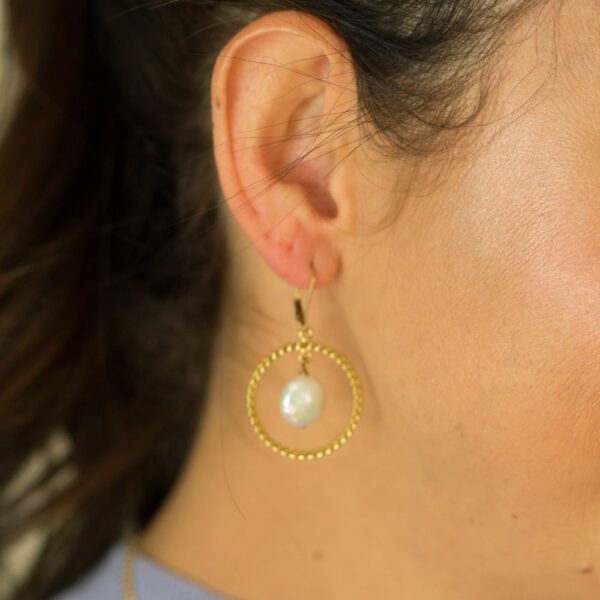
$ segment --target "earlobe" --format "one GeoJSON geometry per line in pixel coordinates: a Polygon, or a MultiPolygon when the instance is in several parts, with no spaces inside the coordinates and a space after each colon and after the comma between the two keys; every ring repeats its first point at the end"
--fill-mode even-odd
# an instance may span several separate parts
{"type": "Polygon", "coordinates": [[[322,286],[335,277],[341,266],[335,238],[347,215],[353,212],[349,205],[354,199],[338,192],[349,188],[332,181],[345,176],[341,158],[348,153],[349,122],[353,122],[356,104],[353,70],[342,41],[329,26],[312,16],[292,11],[265,15],[234,36],[220,54],[214,68],[212,82],[213,137],[215,157],[225,200],[239,225],[274,272],[292,286],[307,287],[311,279],[311,264],[317,277],[317,286],[322,286]]]}

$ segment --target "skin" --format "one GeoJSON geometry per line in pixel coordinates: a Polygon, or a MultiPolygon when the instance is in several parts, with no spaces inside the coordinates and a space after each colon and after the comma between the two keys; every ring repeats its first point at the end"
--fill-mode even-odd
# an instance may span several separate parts
{"type": "MultiPolygon", "coordinates": [[[[229,597],[250,600],[360,599],[461,600],[590,600],[600,597],[600,381],[597,375],[600,347],[600,4],[595,0],[565,0],[534,11],[507,35],[507,45],[493,57],[497,81],[492,102],[446,160],[391,158],[352,124],[356,102],[355,76],[343,41],[319,19],[287,12],[265,16],[238,33],[222,51],[213,73],[212,98],[216,157],[232,259],[225,314],[204,416],[182,474],[165,504],[141,536],[141,551],[187,578],[229,597]],[[308,287],[312,260],[318,278],[308,318],[317,339],[346,354],[364,383],[364,413],[355,434],[340,450],[321,460],[300,462],[281,457],[264,446],[247,423],[244,398],[249,376],[265,354],[297,336],[292,303],[294,287],[308,287]],[[282,177],[281,169],[314,143],[320,145],[311,160],[282,177]],[[399,217],[378,230],[388,208],[400,205],[399,217]]],[[[328,442],[342,429],[350,416],[351,396],[335,364],[315,357],[313,373],[326,389],[328,404],[321,421],[298,432],[277,416],[280,389],[298,370],[293,355],[276,362],[260,384],[259,411],[270,434],[289,445],[307,448],[328,442]]]]}

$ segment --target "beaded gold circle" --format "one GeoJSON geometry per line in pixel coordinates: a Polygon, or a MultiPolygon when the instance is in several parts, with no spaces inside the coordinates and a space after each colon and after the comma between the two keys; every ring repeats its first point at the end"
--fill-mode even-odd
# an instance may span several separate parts
{"type": "Polygon", "coordinates": [[[259,363],[252,375],[248,384],[246,400],[247,412],[252,427],[264,444],[275,452],[292,459],[309,460],[329,455],[346,443],[353,434],[356,428],[362,412],[362,393],[360,381],[356,372],[345,357],[333,349],[323,344],[310,341],[298,341],[287,343],[274,350],[259,363]],[[280,357],[295,351],[300,352],[315,351],[333,360],[342,369],[350,384],[352,391],[353,402],[351,418],[342,433],[328,444],[308,450],[302,450],[286,446],[274,439],[265,431],[264,427],[257,414],[255,400],[258,383],[271,364],[280,357]]]}

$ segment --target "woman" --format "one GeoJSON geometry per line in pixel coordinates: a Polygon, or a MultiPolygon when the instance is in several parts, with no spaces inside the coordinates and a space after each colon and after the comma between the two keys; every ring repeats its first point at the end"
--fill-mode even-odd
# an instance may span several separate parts
{"type": "Polygon", "coordinates": [[[69,449],[17,493],[5,493],[0,514],[4,550],[30,531],[44,531],[44,543],[13,593],[17,599],[240,599],[589,600],[600,597],[600,419],[598,361],[600,354],[600,4],[595,0],[279,0],[166,2],[9,1],[10,48],[22,82],[0,150],[2,240],[1,472],[6,490],[33,453],[60,434],[69,449]]]}

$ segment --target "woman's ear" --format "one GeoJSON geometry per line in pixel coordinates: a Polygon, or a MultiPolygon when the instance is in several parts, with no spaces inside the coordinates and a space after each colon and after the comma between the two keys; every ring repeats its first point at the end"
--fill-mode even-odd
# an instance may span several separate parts
{"type": "Polygon", "coordinates": [[[316,286],[321,286],[336,277],[341,261],[335,238],[340,229],[352,228],[355,212],[350,170],[344,160],[359,143],[357,128],[357,98],[353,65],[344,41],[323,21],[302,12],[284,11],[263,16],[236,34],[218,56],[213,74],[211,93],[215,157],[224,197],[237,222],[275,273],[293,286],[307,287],[311,279],[311,265],[316,275],[316,286]]]}

